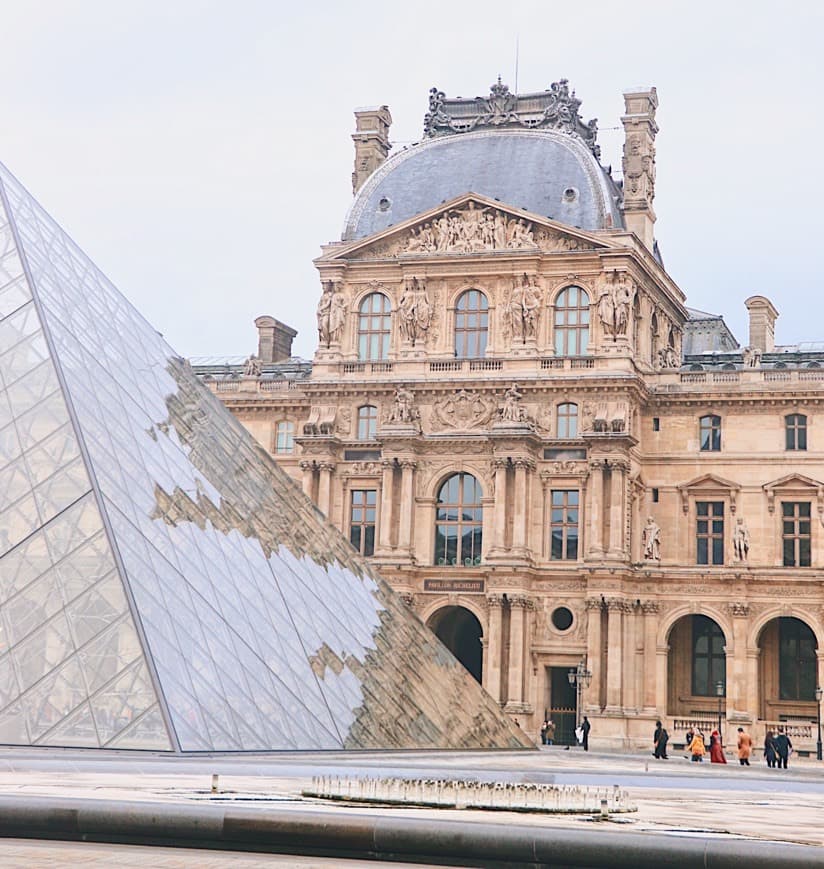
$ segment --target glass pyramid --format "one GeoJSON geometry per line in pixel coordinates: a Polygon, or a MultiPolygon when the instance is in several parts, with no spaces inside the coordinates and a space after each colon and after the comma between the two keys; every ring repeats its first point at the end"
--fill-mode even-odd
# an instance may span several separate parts
{"type": "Polygon", "coordinates": [[[450,747],[514,747],[529,744],[466,671],[343,539],[162,339],[4,167],[0,164],[0,744],[159,750],[173,752],[450,747]]]}

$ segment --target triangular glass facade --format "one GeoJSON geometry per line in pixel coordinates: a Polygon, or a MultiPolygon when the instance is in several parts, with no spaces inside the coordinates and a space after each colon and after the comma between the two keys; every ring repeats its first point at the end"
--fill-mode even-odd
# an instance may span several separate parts
{"type": "Polygon", "coordinates": [[[187,751],[520,746],[526,740],[468,674],[332,527],[148,324],[4,167],[0,166],[0,743],[187,751]]]}

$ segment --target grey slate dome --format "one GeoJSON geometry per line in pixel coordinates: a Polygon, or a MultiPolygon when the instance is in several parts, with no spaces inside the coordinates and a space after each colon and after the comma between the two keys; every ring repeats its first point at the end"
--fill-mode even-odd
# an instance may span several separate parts
{"type": "Polygon", "coordinates": [[[358,192],[346,218],[342,240],[351,241],[379,232],[460,195],[472,192],[588,231],[623,227],[619,206],[621,191],[597,159],[596,122],[582,123],[576,111],[580,104],[563,80],[542,93],[517,96],[509,93],[505,85],[493,85],[489,98],[449,99],[434,88],[430,96],[430,110],[425,119],[426,140],[391,156],[369,177],[358,192]]]}

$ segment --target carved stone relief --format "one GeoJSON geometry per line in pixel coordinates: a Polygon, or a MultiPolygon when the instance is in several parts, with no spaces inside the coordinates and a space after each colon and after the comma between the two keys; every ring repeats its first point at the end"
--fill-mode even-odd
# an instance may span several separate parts
{"type": "Polygon", "coordinates": [[[474,391],[461,390],[454,395],[433,403],[433,422],[439,424],[441,428],[466,430],[473,429],[486,424],[493,416],[495,409],[494,405],[479,393],[474,391]]]}
{"type": "Polygon", "coordinates": [[[428,295],[424,281],[413,277],[407,281],[402,293],[397,312],[399,333],[402,340],[414,345],[425,342],[433,315],[433,308],[428,295]]]}
{"type": "Polygon", "coordinates": [[[522,278],[514,280],[512,289],[505,296],[502,311],[504,334],[508,336],[514,346],[534,342],[536,338],[542,303],[542,291],[536,284],[536,280],[523,273],[522,278]]]}

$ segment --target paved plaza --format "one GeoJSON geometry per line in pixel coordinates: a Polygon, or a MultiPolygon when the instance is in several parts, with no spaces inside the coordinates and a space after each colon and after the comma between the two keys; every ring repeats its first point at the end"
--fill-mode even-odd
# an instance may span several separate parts
{"type": "MultiPolygon", "coordinates": [[[[467,822],[566,828],[596,835],[603,829],[670,836],[704,836],[824,845],[820,819],[824,810],[824,767],[813,760],[793,758],[789,771],[770,771],[757,758],[749,769],[732,760],[725,766],[692,763],[677,752],[666,762],[639,755],[597,753],[552,747],[533,752],[469,753],[366,753],[169,759],[157,756],[92,755],[68,751],[7,751],[0,763],[0,796],[43,796],[181,804],[233,804],[265,814],[301,811],[442,818],[467,822]],[[455,778],[588,786],[618,785],[628,790],[639,811],[601,823],[584,816],[556,816],[413,808],[349,807],[301,798],[301,791],[319,774],[455,778]],[[219,794],[211,794],[212,774],[218,774],[219,794]]],[[[136,846],[9,840],[0,841],[0,857],[4,866],[54,866],[81,861],[93,865],[136,866],[145,862],[145,851],[136,846]]],[[[265,865],[329,866],[341,861],[152,848],[152,866],[230,866],[265,865]]]]}

